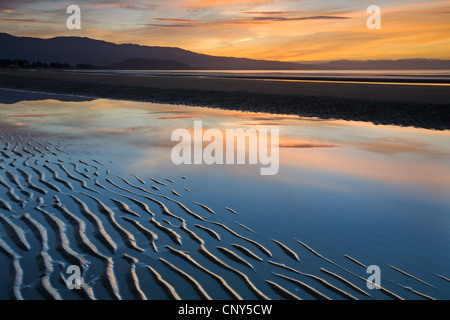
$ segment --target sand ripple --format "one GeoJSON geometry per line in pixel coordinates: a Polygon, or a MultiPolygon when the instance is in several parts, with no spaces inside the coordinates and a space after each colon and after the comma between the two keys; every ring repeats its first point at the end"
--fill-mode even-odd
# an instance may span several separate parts
{"type": "Polygon", "coordinates": [[[14,299],[34,299],[38,295],[45,299],[59,300],[73,297],[66,285],[68,275],[64,272],[68,265],[78,265],[82,271],[81,289],[74,291],[80,298],[93,300],[100,299],[206,299],[293,299],[348,299],[352,300],[378,298],[400,300],[404,297],[431,300],[450,282],[448,275],[434,274],[432,278],[415,275],[387,263],[391,271],[399,275],[400,280],[384,281],[380,290],[366,291],[367,265],[347,254],[333,255],[333,260],[321,254],[302,241],[274,234],[270,235],[247,222],[248,226],[241,223],[237,211],[223,203],[219,206],[213,202],[213,192],[201,199],[201,195],[190,193],[184,184],[188,178],[152,177],[134,174],[114,175],[110,160],[84,159],[74,162],[69,148],[58,143],[44,142],[14,133],[0,132],[0,222],[0,262],[10,263],[3,273],[11,279],[5,288],[0,287],[0,295],[14,299]],[[205,199],[214,206],[202,204],[205,199]],[[241,228],[242,235],[232,229],[241,228]],[[26,291],[23,281],[27,278],[26,291]]]}

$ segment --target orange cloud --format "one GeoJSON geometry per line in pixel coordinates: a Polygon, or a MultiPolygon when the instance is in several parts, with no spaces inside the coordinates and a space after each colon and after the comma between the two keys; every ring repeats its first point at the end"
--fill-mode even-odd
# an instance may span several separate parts
{"type": "Polygon", "coordinates": [[[201,115],[186,115],[184,116],[174,116],[164,117],[154,118],[157,119],[180,119],[193,118],[204,117],[201,115]]]}
{"type": "Polygon", "coordinates": [[[15,19],[10,19],[2,18],[4,19],[0,19],[0,21],[16,22],[29,23],[50,23],[50,22],[34,20],[15,19]]]}
{"type": "Polygon", "coordinates": [[[265,15],[275,15],[284,14],[297,13],[301,13],[304,11],[251,11],[247,12],[241,12],[241,14],[251,14],[251,15],[255,14],[260,15],[260,14],[265,15]]]}
{"type": "Polygon", "coordinates": [[[257,25],[268,24],[268,22],[262,21],[232,21],[230,22],[226,22],[222,24],[224,25],[257,25]]]}
{"type": "Polygon", "coordinates": [[[66,129],[66,131],[78,131],[82,132],[89,131],[95,131],[113,133],[126,133],[135,132],[139,132],[139,130],[131,129],[107,129],[102,128],[98,129],[66,129]]]}
{"type": "Polygon", "coordinates": [[[204,21],[193,20],[181,19],[163,18],[155,18],[152,20],[163,21],[171,22],[188,23],[201,23],[204,21]]]}
{"type": "MultiPolygon", "coordinates": [[[[110,4],[106,4],[88,5],[80,5],[80,7],[89,7],[93,8],[104,7],[131,7],[136,5],[134,4],[117,4],[114,3],[110,4]]],[[[58,5],[56,6],[64,7],[68,7],[68,5],[58,5]]]]}
{"type": "Polygon", "coordinates": [[[233,6],[243,6],[241,5],[249,6],[256,5],[254,6],[268,4],[280,1],[278,0],[244,0],[246,1],[238,0],[184,0],[184,7],[197,9],[200,8],[215,8],[224,7],[229,8],[233,6]]]}
{"type": "MultiPolygon", "coordinates": [[[[335,9],[325,10],[329,6],[318,4],[312,11],[295,11],[295,7],[277,0],[176,0],[162,2],[157,6],[139,4],[93,4],[86,7],[114,7],[119,8],[136,7],[143,8],[143,14],[135,10],[128,16],[122,16],[130,27],[122,28],[106,20],[106,14],[79,31],[78,35],[119,43],[135,43],[141,45],[179,47],[190,51],[218,56],[222,56],[285,61],[324,61],[344,59],[358,60],[379,59],[406,59],[411,58],[450,59],[450,51],[448,14],[450,6],[448,1],[430,1],[405,4],[399,1],[393,1],[382,5],[382,30],[368,30],[366,26],[367,14],[364,7],[354,9],[356,6],[336,5],[335,9]],[[157,32],[149,32],[149,27],[158,28],[157,32]],[[349,19],[329,19],[336,16],[349,19]],[[146,24],[151,16],[153,24],[146,24]],[[252,41],[238,41],[241,39],[252,39],[252,41]],[[145,12],[149,7],[153,12],[145,12]]],[[[17,29],[15,24],[4,22],[2,31],[22,36],[33,36],[48,37],[65,35],[58,31],[43,28],[30,34],[30,29],[17,29]]],[[[45,23],[41,21],[13,19],[1,19],[5,21],[45,23]]]]}

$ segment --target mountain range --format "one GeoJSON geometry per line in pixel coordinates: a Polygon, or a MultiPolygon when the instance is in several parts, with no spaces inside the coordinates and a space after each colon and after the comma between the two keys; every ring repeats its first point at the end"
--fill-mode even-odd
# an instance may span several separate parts
{"type": "Polygon", "coordinates": [[[39,61],[47,63],[54,62],[67,63],[71,65],[82,64],[89,64],[102,67],[121,70],[159,70],[163,69],[170,70],[206,69],[213,70],[344,70],[364,70],[423,69],[450,69],[450,60],[426,59],[380,60],[356,61],[346,60],[316,63],[287,62],[259,60],[244,58],[224,57],[201,54],[175,47],[142,46],[135,44],[119,44],[82,37],[58,37],[47,39],[27,37],[18,37],[4,33],[0,33],[0,59],[25,59],[31,62],[39,61]]]}

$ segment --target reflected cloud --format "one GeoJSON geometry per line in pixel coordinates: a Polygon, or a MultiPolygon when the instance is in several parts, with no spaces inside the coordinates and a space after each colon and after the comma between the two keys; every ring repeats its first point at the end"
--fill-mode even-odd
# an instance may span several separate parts
{"type": "Polygon", "coordinates": [[[19,115],[9,115],[5,117],[10,118],[20,118],[37,117],[43,117],[52,116],[56,116],[59,114],[23,114],[19,115]]]}
{"type": "Polygon", "coordinates": [[[130,129],[109,129],[101,128],[99,129],[66,129],[66,131],[75,131],[83,132],[94,131],[112,133],[125,133],[136,132],[140,132],[140,130],[130,129]]]}
{"type": "Polygon", "coordinates": [[[282,126],[286,125],[285,123],[277,122],[256,122],[254,123],[242,123],[238,125],[243,126],[259,126],[263,127],[268,126],[282,126]]]}
{"type": "Polygon", "coordinates": [[[432,146],[426,143],[418,141],[414,139],[393,137],[382,137],[384,138],[379,138],[372,141],[356,142],[350,143],[353,145],[362,150],[374,153],[384,154],[389,155],[405,153],[411,153],[433,155],[449,155],[450,153],[449,151],[444,151],[440,149],[433,149],[432,146]]]}
{"type": "Polygon", "coordinates": [[[328,144],[321,144],[309,142],[301,142],[297,143],[293,142],[287,142],[285,143],[280,143],[279,147],[282,148],[333,148],[337,147],[336,145],[328,144]]]}
{"type": "Polygon", "coordinates": [[[280,148],[333,148],[337,147],[337,145],[329,143],[325,143],[318,141],[305,141],[304,139],[296,138],[288,136],[280,136],[280,140],[279,145],[280,148]]]}
{"type": "MultiPolygon", "coordinates": [[[[115,156],[127,158],[123,166],[137,164],[152,166],[157,162],[166,169],[171,167],[170,156],[171,150],[177,143],[170,140],[173,130],[183,127],[193,134],[193,119],[201,117],[203,121],[203,129],[216,128],[222,132],[226,129],[237,128],[280,127],[280,174],[273,178],[297,186],[299,181],[316,189],[334,190],[347,193],[355,192],[355,183],[363,185],[394,185],[402,189],[415,186],[440,194],[448,190],[450,178],[448,171],[449,149],[449,131],[439,132],[422,129],[381,126],[366,123],[313,119],[257,113],[251,113],[194,107],[118,101],[98,100],[86,102],[64,102],[53,100],[43,100],[34,102],[24,101],[10,108],[2,107],[0,125],[4,132],[21,130],[35,137],[43,137],[57,143],[78,145],[80,152],[108,154],[113,147],[115,156]],[[163,119],[180,121],[158,121],[163,119]],[[63,113],[55,114],[56,109],[63,113]]],[[[250,178],[259,172],[233,166],[221,166],[217,169],[222,173],[237,172],[250,178]]]]}
{"type": "Polygon", "coordinates": [[[171,119],[183,119],[196,118],[203,117],[203,115],[186,115],[184,116],[172,116],[162,117],[154,118],[158,120],[171,119]]]}

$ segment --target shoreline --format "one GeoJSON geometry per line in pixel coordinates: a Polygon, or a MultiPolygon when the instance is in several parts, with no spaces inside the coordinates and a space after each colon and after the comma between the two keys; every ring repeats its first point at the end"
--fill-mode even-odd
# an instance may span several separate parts
{"type": "Polygon", "coordinates": [[[164,76],[152,77],[144,77],[128,75],[106,75],[48,71],[14,71],[0,70],[0,88],[96,98],[204,107],[250,112],[259,112],[284,115],[297,115],[303,117],[315,117],[323,119],[333,119],[370,122],[383,125],[409,126],[437,130],[450,130],[450,90],[444,86],[418,86],[378,84],[309,82],[233,79],[173,77],[164,76]]]}
{"type": "Polygon", "coordinates": [[[373,76],[367,77],[347,76],[332,76],[324,74],[320,75],[311,75],[307,74],[301,75],[279,74],[276,72],[264,71],[264,73],[253,73],[251,72],[240,74],[227,73],[226,70],[215,70],[214,73],[205,72],[201,70],[184,71],[160,70],[121,70],[100,69],[96,70],[61,70],[60,72],[71,74],[113,75],[147,77],[170,78],[218,79],[229,80],[245,80],[268,81],[318,82],[333,83],[343,83],[393,85],[393,84],[404,85],[419,85],[442,86],[450,86],[450,79],[448,75],[419,76],[403,77],[399,75],[395,76],[388,75],[385,77],[377,77],[373,76]]]}

